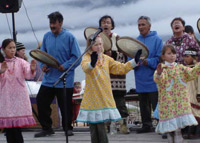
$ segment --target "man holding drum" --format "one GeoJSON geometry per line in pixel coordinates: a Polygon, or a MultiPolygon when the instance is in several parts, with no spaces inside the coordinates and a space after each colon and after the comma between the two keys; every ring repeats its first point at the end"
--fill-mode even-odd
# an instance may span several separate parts
{"type": "Polygon", "coordinates": [[[72,128],[71,122],[72,124],[72,97],[73,93],[74,75],[74,71],[76,67],[80,64],[80,60],[70,71],[66,77],[66,100],[67,112],[64,108],[63,81],[59,82],[54,89],[53,84],[57,81],[64,71],[68,69],[74,62],[81,55],[78,43],[75,37],[66,29],[62,28],[63,22],[63,17],[61,13],[57,12],[54,12],[48,15],[50,27],[51,31],[47,32],[44,36],[41,48],[41,50],[47,53],[55,58],[60,64],[58,68],[53,68],[41,63],[41,66],[44,73],[44,78],[43,76],[42,84],[39,90],[37,97],[37,103],[39,120],[42,127],[42,131],[36,134],[35,133],[35,137],[42,137],[54,134],[52,127],[52,119],[50,118],[51,112],[50,105],[55,97],[56,96],[61,112],[62,118],[62,124],[64,131],[68,126],[68,131],[66,134],[69,136],[73,135],[72,128]],[[67,115],[67,126],[65,123],[65,111],[67,115]]]}
{"type": "Polygon", "coordinates": [[[149,50],[149,54],[147,58],[141,61],[140,65],[136,68],[135,69],[136,90],[136,91],[139,95],[140,108],[142,121],[142,128],[138,129],[136,133],[142,133],[151,132],[152,130],[151,107],[155,110],[158,100],[158,93],[156,85],[154,81],[153,80],[153,75],[159,62],[159,58],[161,54],[161,50],[163,46],[163,44],[162,39],[158,36],[156,31],[150,31],[151,27],[151,21],[149,17],[145,16],[141,16],[138,20],[138,29],[140,33],[140,34],[137,38],[137,40],[141,41],[148,49],[149,50]]]}
{"type": "MultiPolygon", "coordinates": [[[[126,119],[129,114],[127,108],[125,104],[125,100],[124,96],[126,95],[126,75],[116,75],[110,74],[111,80],[112,90],[113,94],[116,104],[118,110],[119,110],[121,117],[122,115],[123,120],[120,121],[120,132],[125,134],[129,133],[129,130],[127,126],[127,119],[126,119]]],[[[116,44],[117,39],[119,39],[119,37],[116,33],[112,33],[111,30],[115,29],[115,25],[114,21],[111,16],[108,15],[102,16],[99,21],[99,27],[101,27],[103,28],[103,32],[110,38],[112,42],[112,47],[104,53],[110,56],[117,61],[121,62],[122,63],[126,63],[127,61],[127,56],[120,52],[119,52],[117,47],[116,44]]]]}

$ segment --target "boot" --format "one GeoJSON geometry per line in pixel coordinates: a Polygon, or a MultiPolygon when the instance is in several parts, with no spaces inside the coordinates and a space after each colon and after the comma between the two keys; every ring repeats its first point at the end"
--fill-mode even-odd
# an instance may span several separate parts
{"type": "Polygon", "coordinates": [[[168,143],[174,143],[174,134],[176,133],[172,132],[171,132],[167,133],[167,135],[168,143]]]}
{"type": "Polygon", "coordinates": [[[121,118],[123,119],[119,121],[120,127],[120,133],[125,134],[129,134],[130,132],[129,128],[127,126],[127,118],[121,118]]]}
{"type": "Polygon", "coordinates": [[[110,128],[110,134],[112,135],[117,134],[117,129],[116,122],[115,121],[111,121],[110,128]]]}
{"type": "Polygon", "coordinates": [[[184,143],[184,142],[181,131],[180,129],[179,129],[175,131],[174,136],[174,142],[177,143],[184,143]]]}

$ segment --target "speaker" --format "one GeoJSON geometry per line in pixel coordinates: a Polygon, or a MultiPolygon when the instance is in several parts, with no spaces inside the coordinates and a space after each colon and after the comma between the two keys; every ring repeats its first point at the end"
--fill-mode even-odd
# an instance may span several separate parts
{"type": "Polygon", "coordinates": [[[18,12],[21,7],[22,0],[1,0],[0,5],[0,12],[3,13],[9,13],[18,12]]]}

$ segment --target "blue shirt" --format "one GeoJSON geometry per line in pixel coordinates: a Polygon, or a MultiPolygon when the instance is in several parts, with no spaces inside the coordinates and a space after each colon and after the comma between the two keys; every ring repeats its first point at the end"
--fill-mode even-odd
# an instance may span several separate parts
{"type": "Polygon", "coordinates": [[[147,66],[141,65],[135,68],[134,70],[135,74],[136,88],[136,92],[140,93],[157,92],[157,88],[156,84],[153,79],[153,76],[159,62],[160,57],[161,53],[161,48],[162,50],[163,44],[162,39],[158,36],[156,31],[150,31],[150,33],[144,37],[141,35],[138,36],[137,39],[138,40],[142,42],[148,49],[149,50],[149,54],[147,58],[148,64],[147,66]]]}
{"type": "MultiPolygon", "coordinates": [[[[44,36],[41,48],[41,50],[46,52],[50,55],[54,57],[61,65],[63,65],[66,70],[72,65],[77,58],[81,56],[81,51],[80,53],[79,45],[76,39],[70,32],[65,29],[61,29],[63,30],[57,35],[55,35],[51,32],[47,32],[44,36]]],[[[47,67],[51,70],[49,72],[45,73],[42,81],[42,85],[50,87],[53,87],[53,85],[59,78],[59,77],[64,73],[55,68],[49,67],[47,67]]],[[[66,77],[66,87],[68,88],[72,88],[74,83],[74,71],[77,66],[80,65],[81,60],[79,60],[75,66],[69,71],[66,77]]],[[[56,88],[63,88],[63,83],[61,80],[56,86],[56,88]]],[[[43,65],[41,62],[40,67],[44,66],[43,65]]]]}

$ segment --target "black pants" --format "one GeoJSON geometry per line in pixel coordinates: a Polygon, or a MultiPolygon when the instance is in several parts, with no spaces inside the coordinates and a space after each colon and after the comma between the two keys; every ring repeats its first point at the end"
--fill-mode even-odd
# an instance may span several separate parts
{"type": "Polygon", "coordinates": [[[51,116],[51,111],[52,111],[50,106],[56,95],[62,118],[62,122],[63,130],[65,130],[65,121],[66,123],[65,116],[65,111],[66,113],[67,119],[67,124],[68,130],[72,130],[73,128],[71,124],[72,124],[72,102],[73,88],[66,88],[66,104],[67,112],[64,108],[64,101],[63,88],[55,88],[47,87],[42,85],[40,88],[39,92],[36,99],[37,100],[38,114],[40,123],[44,131],[52,128],[52,120],[50,116],[51,116]]]}
{"type": "Polygon", "coordinates": [[[90,124],[90,129],[91,139],[91,143],[107,143],[109,142],[108,139],[105,127],[105,124],[103,123],[96,123],[94,124],[90,124]]]}
{"type": "Polygon", "coordinates": [[[154,92],[150,93],[139,93],[139,97],[140,109],[142,121],[143,127],[152,127],[152,120],[151,116],[152,110],[151,111],[152,107],[154,112],[155,109],[158,101],[158,92],[154,92]]]}
{"type": "Polygon", "coordinates": [[[126,91],[113,91],[114,101],[115,99],[116,106],[122,118],[127,118],[125,117],[129,116],[127,106],[126,108],[126,104],[124,96],[126,95],[126,91]]]}
{"type": "Polygon", "coordinates": [[[21,128],[7,128],[6,130],[5,128],[6,134],[7,143],[24,143],[23,136],[22,135],[21,128]]]}

